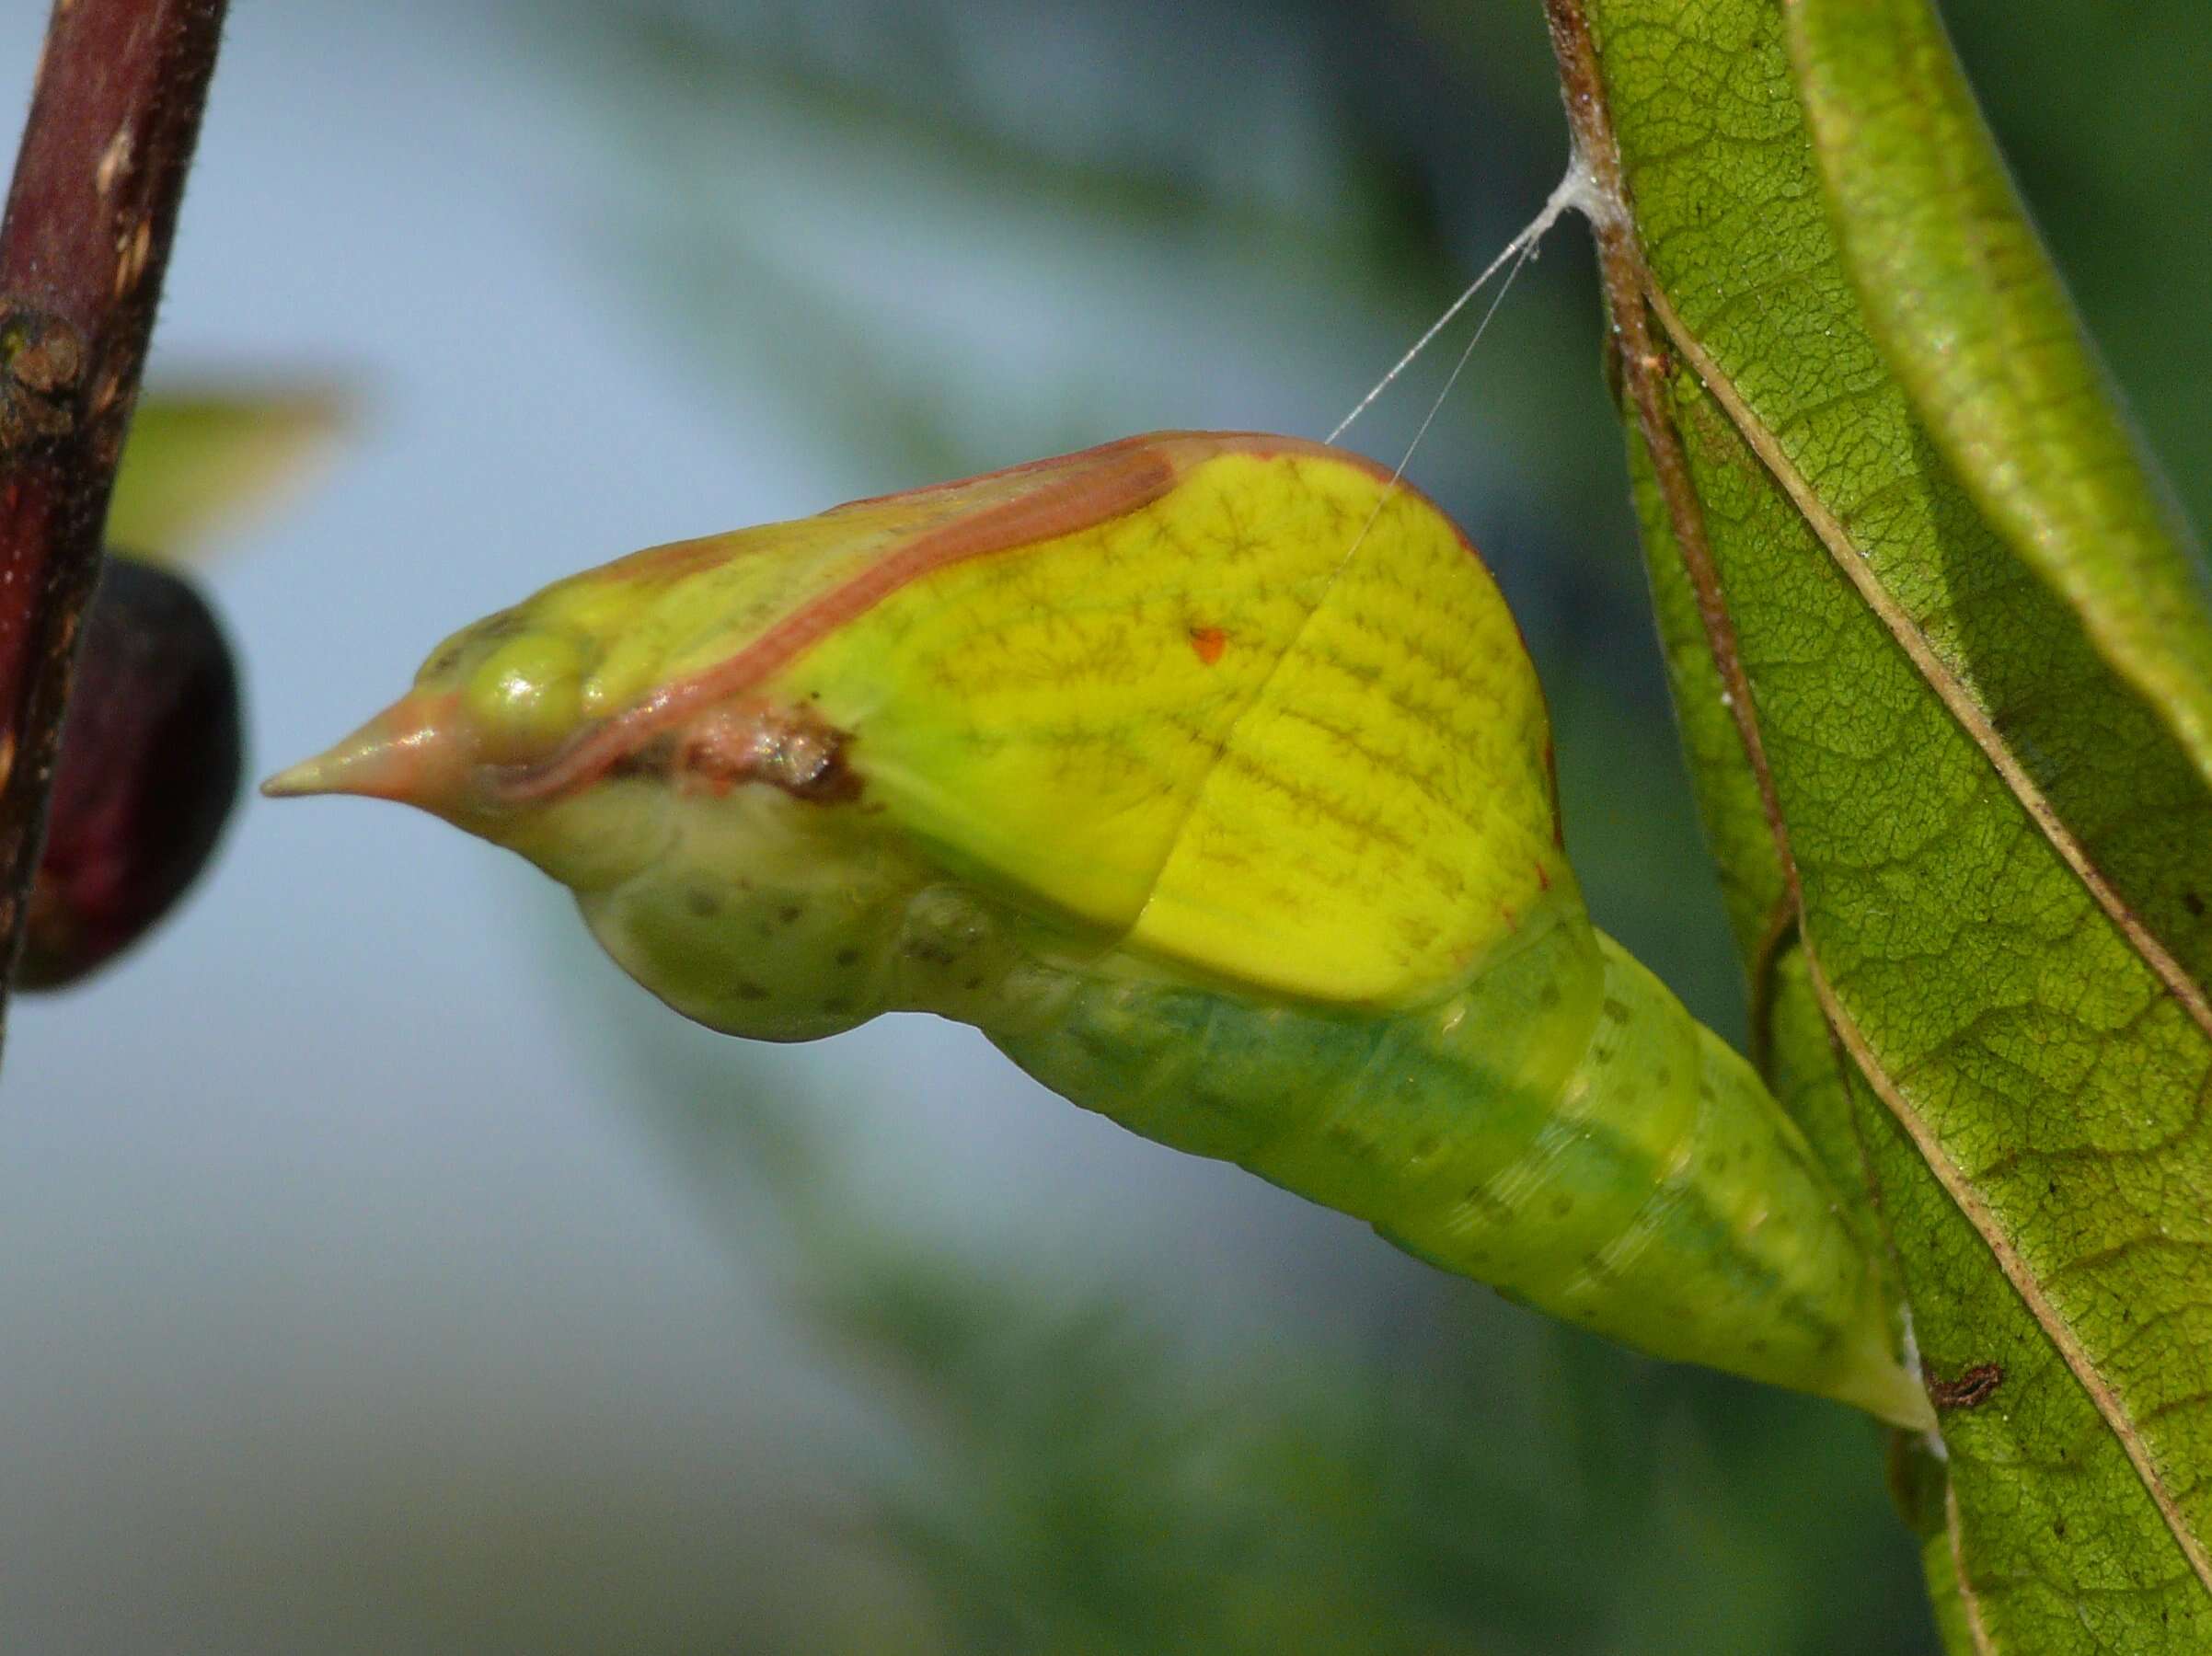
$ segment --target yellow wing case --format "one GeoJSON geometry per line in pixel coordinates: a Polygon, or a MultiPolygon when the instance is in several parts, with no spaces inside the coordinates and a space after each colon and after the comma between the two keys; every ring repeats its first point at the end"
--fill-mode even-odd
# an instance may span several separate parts
{"type": "Polygon", "coordinates": [[[1368,1005],[1435,994],[1474,965],[1564,871],[1557,843],[1540,693],[1508,610],[1473,548],[1427,500],[1366,460],[1291,439],[1166,433],[946,487],[851,504],[816,518],[643,552],[532,600],[533,623],[613,639],[582,684],[578,711],[596,722],[526,786],[565,787],[659,729],[735,696],[811,707],[852,739],[848,757],[872,800],[961,870],[1195,969],[1282,992],[1368,1005]]]}

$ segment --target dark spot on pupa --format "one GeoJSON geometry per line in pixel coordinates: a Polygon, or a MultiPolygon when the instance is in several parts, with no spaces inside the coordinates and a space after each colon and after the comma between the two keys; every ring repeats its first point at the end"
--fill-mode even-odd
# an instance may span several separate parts
{"type": "Polygon", "coordinates": [[[1764,1354],[1768,1349],[1768,1341],[1763,1338],[1755,1338],[1747,1342],[1749,1351],[1754,1354],[1764,1354]]]}
{"type": "Polygon", "coordinates": [[[1655,1071],[1653,1078],[1655,1087],[1662,1088],[1671,1087],[1672,1078],[1671,1068],[1663,1065],[1655,1071]]]}
{"type": "Polygon", "coordinates": [[[840,995],[828,998],[822,1003],[824,1013],[832,1016],[847,1016],[854,1008],[854,1004],[849,997],[840,995]]]}
{"type": "Polygon", "coordinates": [[[984,979],[979,975],[973,975],[966,979],[963,985],[966,990],[972,992],[980,989],[984,979]]]}
{"type": "Polygon", "coordinates": [[[1193,1110],[1199,1113],[1210,1116],[1241,1116],[1241,1104],[1235,1103],[1215,1093],[1200,1088],[1190,1094],[1190,1102],[1193,1110]]]}
{"type": "MultiPolygon", "coordinates": [[[[1490,1191],[1486,1186],[1477,1184],[1467,1190],[1465,1200],[1469,1206],[1481,1213],[1492,1223],[1508,1223],[1515,1217],[1513,1209],[1490,1191]]],[[[1476,1257],[1469,1255],[1470,1260],[1476,1257]]]]}
{"type": "Polygon", "coordinates": [[[778,919],[783,925],[788,926],[796,923],[803,914],[803,906],[798,903],[788,903],[778,911],[778,919]]]}
{"type": "Polygon", "coordinates": [[[740,980],[733,984],[732,992],[739,999],[746,1001],[758,1001],[769,998],[769,993],[765,987],[748,981],[740,980]]]}
{"type": "Polygon", "coordinates": [[[2205,899],[2193,891],[2184,891],[2180,897],[2184,907],[2193,917],[2201,918],[2207,913],[2205,899]]]}
{"type": "Polygon", "coordinates": [[[856,947],[847,947],[837,950],[835,956],[835,963],[841,967],[848,968],[858,964],[861,958],[861,951],[856,947]]]}
{"type": "Polygon", "coordinates": [[[1574,1200],[1570,1196],[1562,1194],[1554,1198],[1551,1204],[1551,1211],[1556,1217],[1563,1218],[1571,1213],[1574,1206],[1574,1200]]]}
{"type": "Polygon", "coordinates": [[[1554,1008],[1560,1004],[1561,997],[1561,990],[1556,983],[1546,983],[1539,993],[1539,1005],[1547,1010],[1554,1008]]]}
{"type": "Polygon", "coordinates": [[[720,912],[720,900],[709,889],[695,887],[686,891],[685,901],[686,909],[693,916],[703,919],[711,918],[720,912]]]}
{"type": "Polygon", "coordinates": [[[1608,1020],[1617,1024],[1626,1024],[1630,1018],[1630,1010],[1624,1003],[1612,997],[1607,997],[1602,1002],[1601,1011],[1608,1020]]]}

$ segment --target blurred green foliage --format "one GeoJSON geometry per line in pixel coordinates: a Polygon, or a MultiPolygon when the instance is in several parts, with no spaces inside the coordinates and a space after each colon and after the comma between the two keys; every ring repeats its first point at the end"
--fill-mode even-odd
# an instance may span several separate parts
{"type": "MultiPolygon", "coordinates": [[[[854,494],[892,489],[1169,424],[1325,429],[1544,197],[1565,147],[1537,7],[1278,4],[756,6],[572,2],[528,12],[535,45],[566,56],[619,159],[581,236],[709,389],[832,431],[853,456],[854,494]]],[[[765,1075],[744,1052],[627,1003],[605,1007],[641,1110],[753,1249],[763,1207],[778,1216],[792,1298],[824,1348],[900,1420],[913,1454],[896,1473],[855,1471],[871,1521],[849,1538],[853,1557],[896,1562],[911,1590],[848,1648],[987,1650],[1910,1651],[1936,1648],[1910,1543],[1883,1491],[1879,1432],[1842,1409],[1642,1360],[1403,1267],[1428,1331],[1369,1353],[1302,1350],[1288,1336],[1219,1353],[1112,1284],[904,1231],[847,1178],[835,1109],[765,1075]]],[[[1572,226],[1514,294],[1411,473],[1471,528],[1517,608],[1552,696],[1569,838],[1596,914],[1722,1030],[1741,1029],[1740,987],[1681,774],[1633,543],[1619,435],[1599,373],[1594,283],[1572,226]]],[[[2206,330],[2171,326],[2184,296],[2212,288],[2190,201],[2212,150],[2212,105],[2159,42],[2190,37],[2195,0],[2162,0],[2036,31],[1995,0],[1953,0],[1962,49],[2091,323],[2201,520],[2212,500],[2206,330]]],[[[1354,431],[1357,444],[1394,459],[1444,368],[1354,431]]]]}
{"type": "Polygon", "coordinates": [[[354,397],[334,381],[236,377],[159,386],[140,399],[106,521],[111,546],[179,564],[198,558],[215,540],[306,486],[330,459],[354,415],[354,397]]]}

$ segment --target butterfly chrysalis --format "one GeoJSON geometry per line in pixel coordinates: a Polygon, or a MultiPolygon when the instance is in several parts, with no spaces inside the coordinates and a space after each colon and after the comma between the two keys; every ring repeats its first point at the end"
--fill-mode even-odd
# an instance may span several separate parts
{"type": "Polygon", "coordinates": [[[1514,621],[1473,547],[1433,504],[1363,457],[1307,441],[1241,433],[1160,433],[779,524],[650,549],[560,582],[455,635],[430,657],[409,695],[340,746],[273,780],[272,793],[350,792],[408,801],[523,855],[570,888],[598,940],[643,984],[688,1017],[743,1037],[808,1040],[903,1008],[968,1021],[1044,1085],[1159,1142],[1232,1162],[1363,1220],[1420,1257],[1643,1350],[1841,1399],[1903,1424],[1930,1420],[1925,1393],[1896,1358],[1885,1292],[1802,1136],[1746,1064],[1588,919],[1561,843],[1544,700],[1514,621]]]}

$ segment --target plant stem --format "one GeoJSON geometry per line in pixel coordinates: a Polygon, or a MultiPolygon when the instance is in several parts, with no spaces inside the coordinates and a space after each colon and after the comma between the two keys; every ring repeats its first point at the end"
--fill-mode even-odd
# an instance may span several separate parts
{"type": "Polygon", "coordinates": [[[1681,440],[1667,409],[1668,355],[1654,338],[1644,302],[1650,273],[1636,233],[1618,140],[1613,131],[1595,46],[1580,0],[1545,0],[1545,9],[1573,141],[1602,203],[1591,216],[1608,311],[1620,348],[1622,376],[1694,594],[1703,630],[1757,786],[1792,909],[1798,907],[1796,869],[1757,724],[1756,708],[1681,440]]]}
{"type": "MultiPolygon", "coordinates": [[[[215,55],[225,0],[54,0],[0,236],[0,962],[12,972],[38,857],[78,624],[98,574],[102,525],[139,379],[215,55]]],[[[0,972],[0,1032],[4,1032],[6,972],[0,972]]]]}

